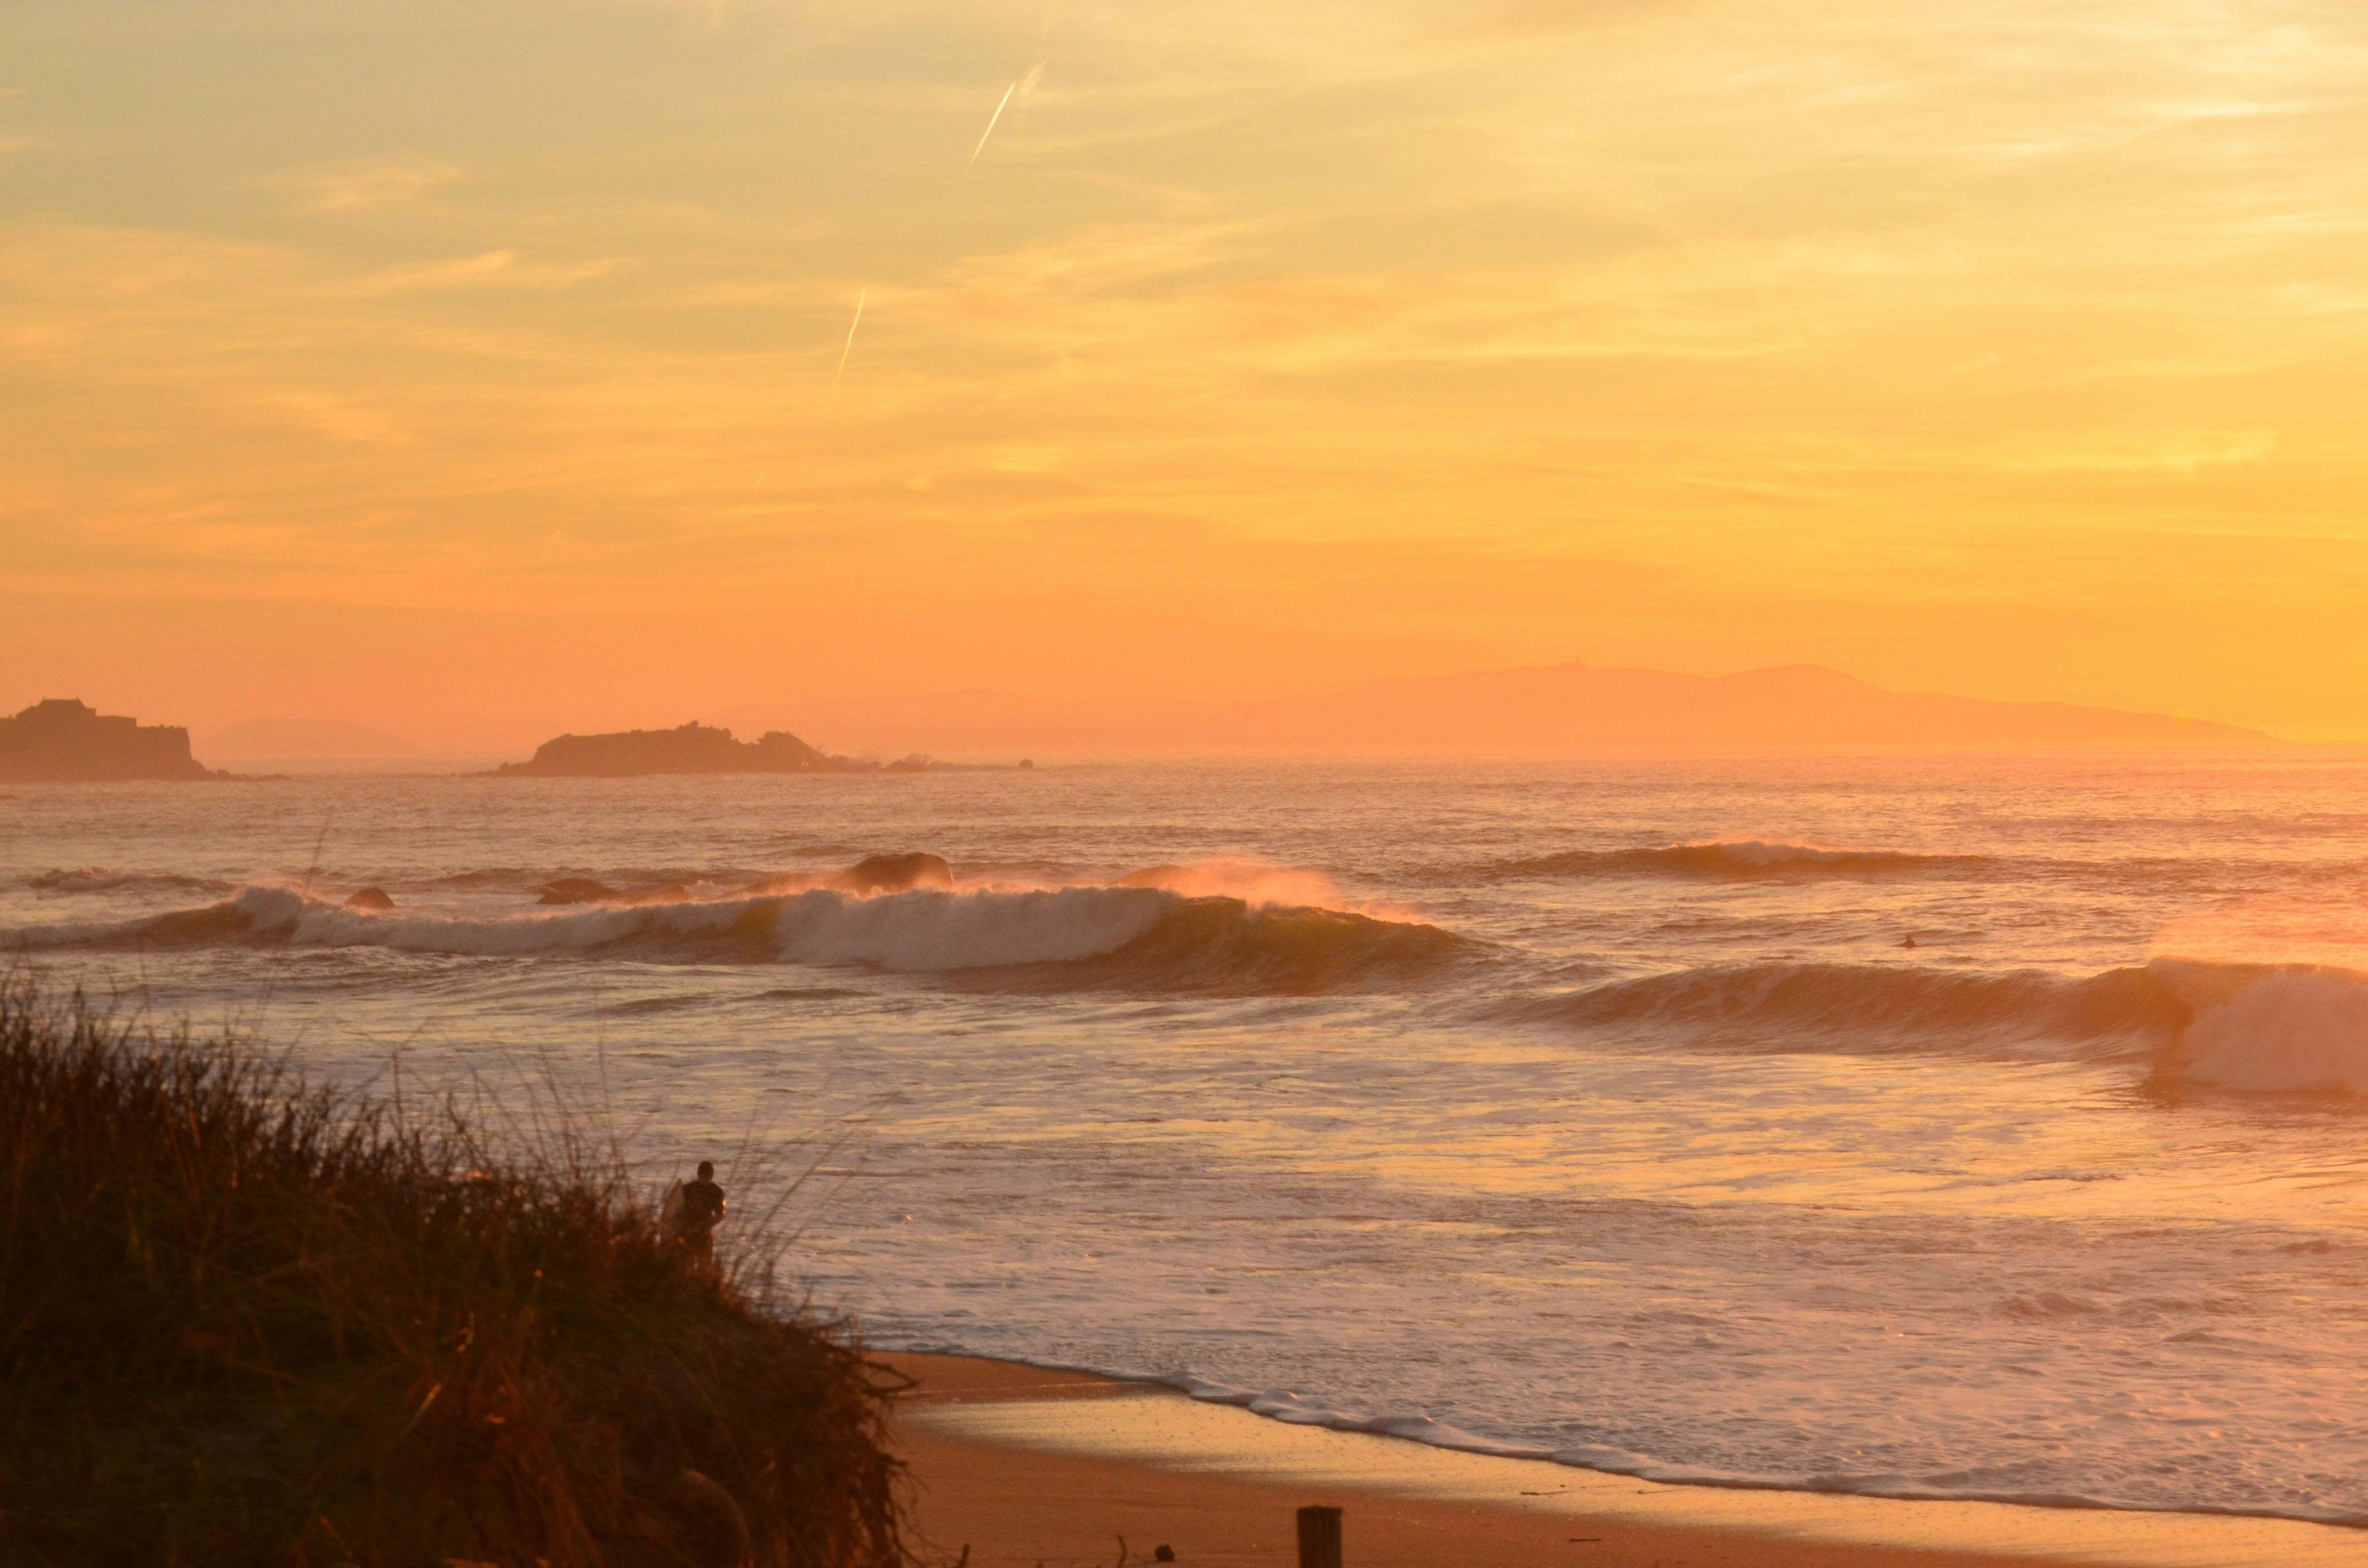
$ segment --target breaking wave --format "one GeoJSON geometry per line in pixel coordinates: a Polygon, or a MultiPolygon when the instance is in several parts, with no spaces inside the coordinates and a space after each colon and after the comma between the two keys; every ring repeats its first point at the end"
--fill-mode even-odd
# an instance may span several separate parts
{"type": "Polygon", "coordinates": [[[494,958],[578,953],[643,960],[854,965],[907,973],[987,972],[977,983],[1017,989],[1118,988],[1313,992],[1398,977],[1482,946],[1434,927],[1319,908],[1256,905],[1230,897],[1188,897],[1161,888],[1084,886],[1018,891],[916,890],[864,896],[820,888],[792,893],[652,903],[597,904],[493,917],[349,908],[291,887],[257,885],[216,903],[129,921],[36,926],[0,935],[0,949],[38,949],[227,946],[375,949],[494,958]]]}
{"type": "Polygon", "coordinates": [[[2244,1091],[2368,1094],[2368,973],[2321,966],[2237,964],[2165,959],[2079,979],[2032,971],[1980,975],[1909,967],[1800,963],[1704,968],[1617,982],[1512,1006],[1512,1016],[1587,1029],[1668,1028],[1697,1040],[1776,1050],[1912,1051],[2057,1044],[2103,1057],[2151,1055],[2161,1068],[2192,1083],[2244,1091]]]}
{"type": "Polygon", "coordinates": [[[2211,965],[2158,960],[2155,967],[2219,994],[2199,1009],[2181,1043],[2180,1071],[2190,1080],[2226,1088],[2263,1092],[2317,1091],[2368,1096],[2368,975],[2337,968],[2211,965]]]}
{"type": "Polygon", "coordinates": [[[2123,1039],[2140,1042],[2174,1040],[2191,1016],[2191,1005],[2153,969],[2121,969],[2079,981],[2037,972],[1973,974],[1902,966],[1777,963],[1688,970],[1611,983],[1519,1006],[1524,1016],[1581,1028],[1668,1027],[1737,1041],[1832,1050],[1837,1043],[1914,1043],[1941,1034],[1998,1042],[2047,1040],[2078,1042],[2123,1039]]]}
{"type": "Polygon", "coordinates": [[[1105,955],[1065,963],[1017,966],[976,975],[976,986],[1007,991],[1104,988],[1289,995],[1419,983],[1458,961],[1485,954],[1487,946],[1431,926],[1314,906],[1257,905],[1231,896],[1185,897],[1162,892],[1171,907],[1140,935],[1105,955]]]}
{"type": "Polygon", "coordinates": [[[1134,871],[1118,880],[1118,886],[1160,888],[1188,898],[1227,897],[1251,903],[1327,909],[1352,909],[1364,914],[1389,914],[1395,911],[1376,910],[1346,894],[1332,880],[1317,872],[1238,857],[1221,857],[1178,864],[1160,865],[1134,871]]]}
{"type": "Polygon", "coordinates": [[[1666,877],[1713,880],[1803,879],[1817,877],[1860,878],[1975,871],[1993,864],[1987,857],[1838,847],[1804,842],[1737,838],[1605,851],[1575,851],[1498,862],[1492,869],[1500,878],[1666,877]]]}

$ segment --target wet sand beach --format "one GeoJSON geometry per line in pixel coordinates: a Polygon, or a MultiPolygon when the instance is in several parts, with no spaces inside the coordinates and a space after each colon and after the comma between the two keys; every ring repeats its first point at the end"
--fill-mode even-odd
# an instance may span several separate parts
{"type": "Polygon", "coordinates": [[[1677,1486],[1540,1462],[1459,1453],[1393,1437],[1289,1425],[1154,1385],[964,1357],[890,1353],[879,1358],[916,1383],[900,1403],[895,1439],[911,1470],[923,1555],[987,1568],[1078,1568],[1147,1562],[1166,1544],[1181,1568],[1265,1568],[1295,1564],[1294,1510],[1312,1502],[1343,1506],[1348,1568],[1426,1568],[1466,1564],[1521,1568],[1955,1568],[2081,1564],[2135,1568],[2294,1568],[2368,1562],[2368,1533],[2293,1521],[1677,1486]]]}

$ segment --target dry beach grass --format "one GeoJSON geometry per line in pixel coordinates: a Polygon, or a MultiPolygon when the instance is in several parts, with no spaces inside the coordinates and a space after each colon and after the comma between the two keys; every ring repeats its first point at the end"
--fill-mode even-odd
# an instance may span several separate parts
{"type": "Polygon", "coordinates": [[[661,1565],[722,1563],[882,1568],[904,1562],[882,1412],[896,1380],[827,1324],[762,1309],[764,1279],[686,1267],[614,1155],[563,1126],[521,1145],[449,1101],[427,1114],[317,1085],[246,1044],[120,1022],[74,1000],[46,1002],[21,975],[0,990],[0,1556],[13,1563],[661,1565]]]}

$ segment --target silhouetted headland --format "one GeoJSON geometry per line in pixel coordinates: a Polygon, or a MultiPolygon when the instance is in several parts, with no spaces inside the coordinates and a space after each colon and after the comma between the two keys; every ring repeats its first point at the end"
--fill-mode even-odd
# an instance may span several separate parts
{"type": "Polygon", "coordinates": [[[620,778],[666,774],[790,774],[972,770],[976,765],[947,764],[918,753],[888,762],[828,755],[785,731],[768,732],[755,742],[738,742],[729,729],[692,722],[672,730],[640,730],[584,735],[564,734],[542,744],[529,761],[504,764],[493,771],[497,776],[620,778]]]}
{"type": "Polygon", "coordinates": [[[192,757],[188,729],[179,726],[141,725],[131,716],[104,715],[77,699],[48,699],[0,722],[0,781],[206,780],[233,777],[204,767],[192,757]]]}

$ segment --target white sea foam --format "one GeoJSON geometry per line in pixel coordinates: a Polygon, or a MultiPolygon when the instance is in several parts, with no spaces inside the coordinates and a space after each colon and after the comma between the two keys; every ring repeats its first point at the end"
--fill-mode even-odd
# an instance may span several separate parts
{"type": "Polygon", "coordinates": [[[1178,1385],[1197,1401],[1239,1407],[1289,1425],[1314,1426],[1334,1430],[1391,1436],[1454,1450],[1507,1458],[1548,1459],[1554,1457],[1553,1450],[1533,1445],[1490,1439],[1421,1414],[1381,1415],[1336,1408],[1323,1401],[1287,1392],[1260,1392],[1186,1378],[1178,1385]]]}
{"type": "Polygon", "coordinates": [[[2230,1088],[2261,1091],[2340,1091],[2368,1094],[2368,977],[2340,971],[2314,970],[2269,974],[2201,1014],[2186,1031],[2184,1073],[2194,1080],[2230,1088]]]}

